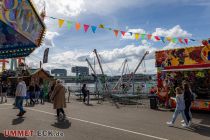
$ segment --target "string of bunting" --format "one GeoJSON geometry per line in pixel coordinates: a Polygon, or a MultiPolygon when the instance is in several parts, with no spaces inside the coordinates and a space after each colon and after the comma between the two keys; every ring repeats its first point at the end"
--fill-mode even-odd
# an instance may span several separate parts
{"type": "Polygon", "coordinates": [[[66,21],[68,29],[71,29],[73,25],[74,26],[75,26],[76,31],[79,31],[82,27],[84,30],[84,32],[88,32],[89,29],[91,29],[93,33],[97,33],[96,32],[98,28],[101,29],[113,31],[114,34],[117,38],[121,32],[122,37],[123,36],[125,36],[127,34],[131,35],[129,36],[134,36],[136,40],[142,39],[143,40],[148,39],[146,40],[150,40],[154,39],[156,41],[162,41],[163,43],[170,42],[176,43],[187,44],[191,41],[192,42],[196,42],[194,41],[202,42],[191,38],[184,38],[178,37],[180,38],[168,37],[160,36],[149,34],[143,34],[131,32],[122,31],[117,29],[108,28],[103,24],[98,25],[98,26],[87,24],[82,24],[78,22],[66,20],[49,16],[45,16],[47,17],[56,20],[58,20],[58,27],[61,29],[66,21]]]}

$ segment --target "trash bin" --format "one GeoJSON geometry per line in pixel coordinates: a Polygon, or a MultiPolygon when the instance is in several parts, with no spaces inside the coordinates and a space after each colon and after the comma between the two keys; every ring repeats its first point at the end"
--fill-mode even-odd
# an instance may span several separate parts
{"type": "Polygon", "coordinates": [[[157,96],[156,95],[152,95],[148,98],[150,98],[150,108],[153,109],[157,109],[158,108],[157,105],[157,96]]]}

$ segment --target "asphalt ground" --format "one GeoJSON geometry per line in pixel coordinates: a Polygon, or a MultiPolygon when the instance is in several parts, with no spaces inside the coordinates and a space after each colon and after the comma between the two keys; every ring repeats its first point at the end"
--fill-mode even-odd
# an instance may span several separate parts
{"type": "Polygon", "coordinates": [[[181,125],[181,118],[179,115],[174,127],[168,127],[165,122],[168,121],[172,118],[173,112],[164,110],[151,110],[147,100],[143,100],[141,105],[124,105],[116,104],[110,101],[105,101],[100,104],[95,101],[90,101],[91,105],[86,105],[73,97],[65,109],[66,115],[66,120],[62,121],[57,120],[51,103],[45,103],[44,105],[38,104],[32,107],[25,107],[26,111],[27,111],[24,117],[17,117],[18,110],[13,108],[14,99],[9,99],[8,103],[0,104],[0,140],[38,140],[42,139],[49,140],[178,140],[210,140],[210,113],[198,112],[193,112],[193,125],[189,128],[183,128],[181,125]],[[33,130],[33,137],[4,137],[5,130],[33,130]],[[51,134],[57,134],[61,134],[53,137],[51,134]]]}

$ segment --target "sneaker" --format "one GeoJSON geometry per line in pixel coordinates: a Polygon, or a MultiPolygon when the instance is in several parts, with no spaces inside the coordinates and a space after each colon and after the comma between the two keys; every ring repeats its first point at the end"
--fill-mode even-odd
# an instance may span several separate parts
{"type": "Polygon", "coordinates": [[[184,123],[183,122],[182,127],[187,128],[185,127],[190,127],[186,124],[184,123]]]}
{"type": "Polygon", "coordinates": [[[171,122],[166,122],[167,125],[171,127],[172,126],[173,126],[175,125],[171,122]]]}
{"type": "Polygon", "coordinates": [[[186,121],[182,120],[181,123],[184,123],[186,121]]]}
{"type": "Polygon", "coordinates": [[[192,125],[192,121],[189,121],[188,126],[190,127],[192,125]]]}

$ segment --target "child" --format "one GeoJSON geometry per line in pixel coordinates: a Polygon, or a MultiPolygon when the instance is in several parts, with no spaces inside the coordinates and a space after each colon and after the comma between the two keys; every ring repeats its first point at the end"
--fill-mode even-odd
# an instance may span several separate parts
{"type": "Polygon", "coordinates": [[[181,113],[182,117],[184,120],[185,124],[181,125],[184,127],[187,127],[188,125],[186,117],[184,112],[185,108],[185,104],[183,95],[182,91],[180,87],[177,87],[176,90],[176,107],[175,111],[173,115],[172,121],[171,122],[167,122],[167,123],[169,126],[173,126],[178,115],[181,113]]]}

